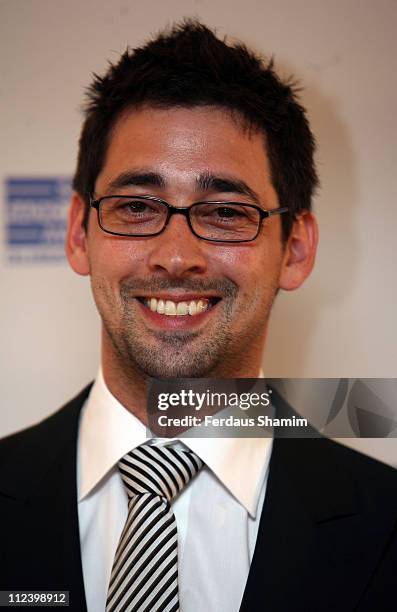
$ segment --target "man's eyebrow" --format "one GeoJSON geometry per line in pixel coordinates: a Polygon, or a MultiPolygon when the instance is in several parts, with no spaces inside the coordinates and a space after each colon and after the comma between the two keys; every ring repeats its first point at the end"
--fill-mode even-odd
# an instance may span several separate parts
{"type": "MultiPolygon", "coordinates": [[[[245,182],[234,177],[222,176],[206,172],[199,175],[196,180],[196,186],[197,190],[203,192],[212,191],[220,193],[236,193],[250,197],[255,203],[260,204],[260,199],[257,193],[245,182]]],[[[122,172],[109,183],[107,190],[108,194],[115,194],[117,190],[135,186],[165,188],[167,185],[165,178],[159,173],[143,169],[122,172]]]]}
{"type": "Polygon", "coordinates": [[[196,180],[196,184],[199,191],[213,191],[221,193],[236,193],[248,196],[259,205],[260,199],[257,193],[242,180],[231,177],[213,175],[209,173],[202,173],[196,180]]]}
{"type": "Polygon", "coordinates": [[[109,193],[118,191],[117,190],[132,186],[144,186],[164,188],[166,184],[163,176],[155,172],[140,170],[135,171],[127,171],[123,172],[110,182],[107,190],[109,193]]]}

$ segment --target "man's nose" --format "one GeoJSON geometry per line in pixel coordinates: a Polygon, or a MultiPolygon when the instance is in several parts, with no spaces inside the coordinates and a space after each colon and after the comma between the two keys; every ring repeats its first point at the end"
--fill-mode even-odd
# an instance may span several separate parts
{"type": "Polygon", "coordinates": [[[207,269],[207,259],[205,255],[205,241],[198,238],[191,232],[187,219],[182,214],[177,214],[172,216],[167,226],[161,234],[150,239],[149,243],[151,248],[148,261],[149,267],[152,272],[167,272],[170,276],[179,277],[188,276],[191,274],[203,274],[207,269]]]}

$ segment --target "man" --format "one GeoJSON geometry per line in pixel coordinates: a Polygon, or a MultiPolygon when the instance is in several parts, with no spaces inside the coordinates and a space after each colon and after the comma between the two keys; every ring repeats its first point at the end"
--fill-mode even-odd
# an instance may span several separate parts
{"type": "Polygon", "coordinates": [[[200,23],[187,22],[134,51],[127,51],[103,78],[96,77],[90,88],[71,203],[66,247],[68,260],[76,273],[89,276],[102,323],[102,368],[94,384],[59,412],[37,426],[1,442],[0,465],[2,567],[0,587],[9,590],[69,590],[72,610],[182,610],[186,612],[272,610],[393,610],[397,603],[393,564],[396,559],[397,478],[393,470],[326,440],[196,439],[186,443],[146,439],[146,383],[148,377],[258,377],[271,308],[278,289],[291,290],[300,286],[313,268],[318,232],[310,204],[317,180],[313,162],[314,142],[305,114],[291,86],[281,81],[272,69],[241,45],[228,46],[200,23]],[[158,488],[157,476],[172,493],[145,491],[144,483],[158,488]]]}

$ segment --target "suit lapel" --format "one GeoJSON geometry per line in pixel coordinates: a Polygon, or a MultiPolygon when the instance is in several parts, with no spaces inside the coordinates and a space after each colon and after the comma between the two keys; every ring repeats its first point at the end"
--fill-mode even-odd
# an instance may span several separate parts
{"type": "Polygon", "coordinates": [[[15,438],[16,444],[10,437],[7,467],[0,470],[0,508],[6,524],[20,526],[2,538],[7,562],[5,582],[10,589],[30,589],[66,590],[70,592],[70,609],[85,612],[86,608],[81,561],[77,506],[76,465],[76,447],[79,413],[88,393],[89,387],[76,398],[53,416],[15,438]]]}
{"type": "Polygon", "coordinates": [[[268,486],[259,528],[256,546],[240,612],[252,612],[263,610],[282,612],[289,610],[308,612],[337,610],[341,612],[354,610],[378,560],[381,556],[392,526],[393,515],[386,513],[382,521],[374,521],[374,514],[363,511],[355,486],[348,473],[348,465],[340,460],[332,442],[321,439],[275,439],[269,471],[268,486]]]}

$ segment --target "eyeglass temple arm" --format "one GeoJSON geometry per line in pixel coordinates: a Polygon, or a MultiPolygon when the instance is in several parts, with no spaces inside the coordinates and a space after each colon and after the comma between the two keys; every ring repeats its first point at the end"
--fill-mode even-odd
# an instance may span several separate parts
{"type": "Polygon", "coordinates": [[[99,206],[100,199],[96,200],[90,195],[88,195],[89,205],[89,206],[98,210],[99,206]]]}
{"type": "Polygon", "coordinates": [[[267,211],[263,211],[262,217],[268,217],[279,214],[282,214],[289,211],[289,207],[279,207],[281,208],[272,209],[267,211]]]}

